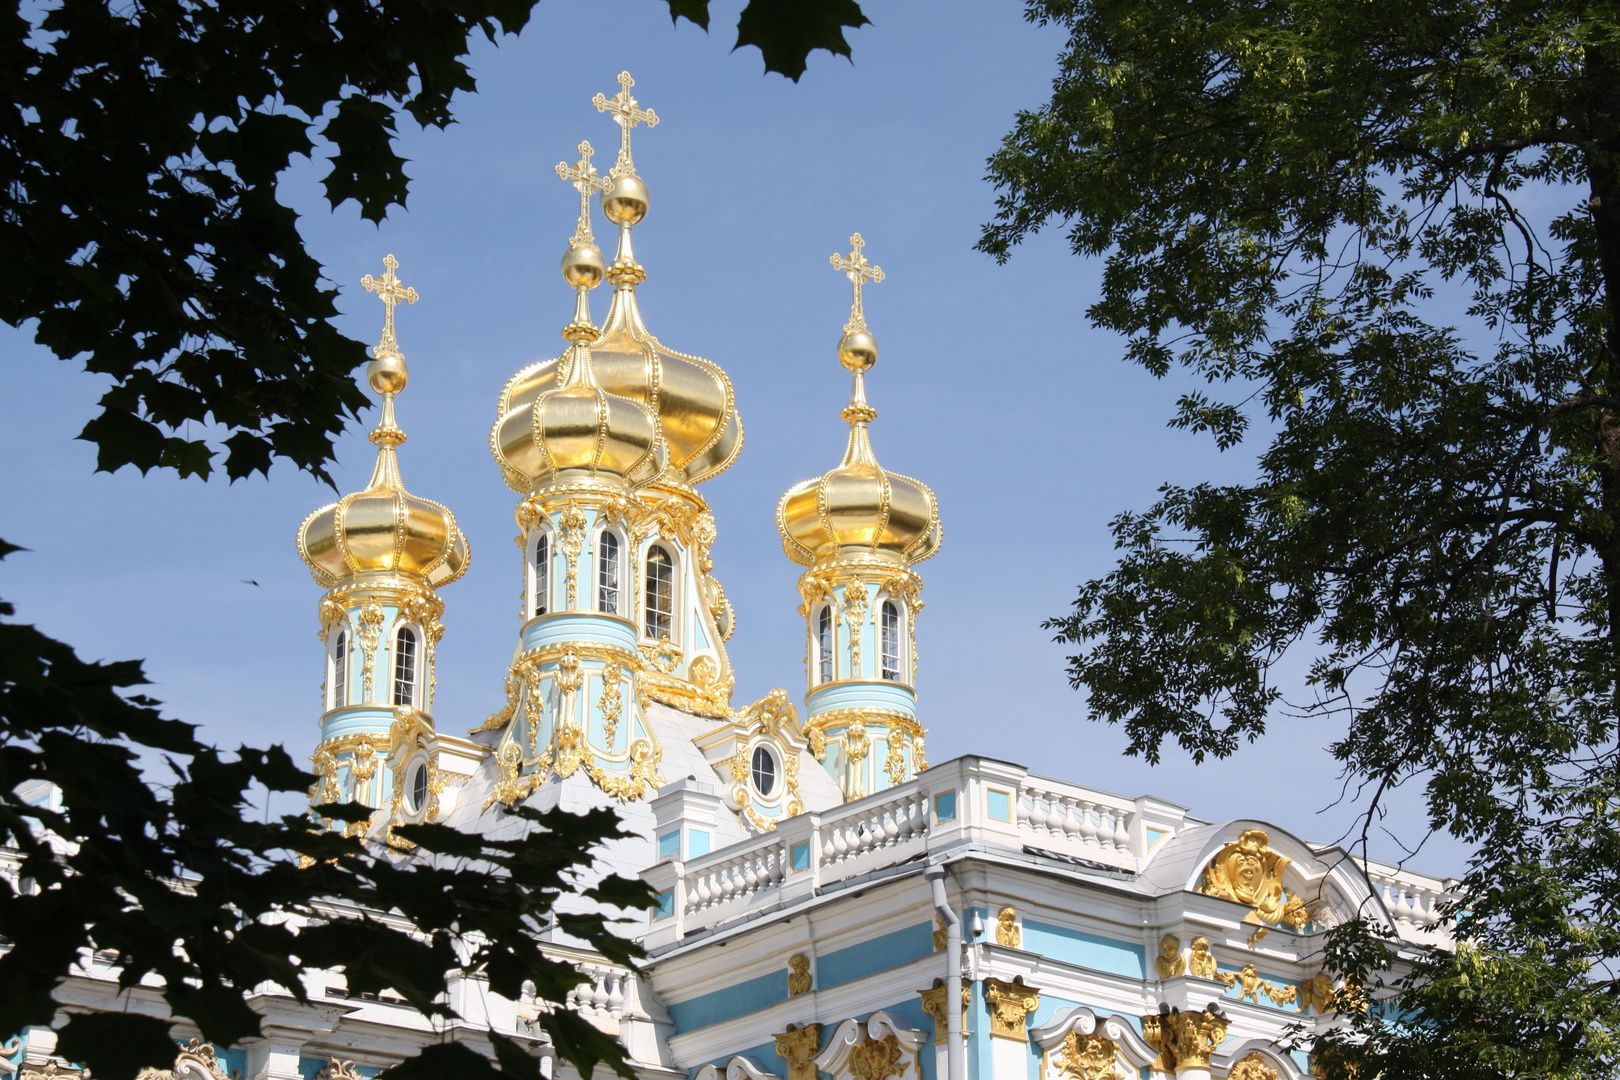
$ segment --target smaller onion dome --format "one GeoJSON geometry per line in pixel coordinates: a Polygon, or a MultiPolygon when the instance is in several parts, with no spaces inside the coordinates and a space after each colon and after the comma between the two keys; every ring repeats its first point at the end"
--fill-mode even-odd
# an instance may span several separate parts
{"type": "Polygon", "coordinates": [[[877,345],[865,322],[861,294],[862,284],[884,280],[881,268],[870,265],[861,253],[862,240],[858,233],[850,238],[855,250],[848,256],[833,256],[833,265],[847,274],[854,286],[854,304],[838,349],[841,363],[853,373],[852,400],[840,415],[851,427],[845,455],[837,468],[794,486],[779,500],[777,522],[787,556],[806,567],[839,555],[869,554],[889,557],[908,566],[932,557],[941,546],[942,536],[936,497],[923,482],[884,469],[875,458],[867,427],[878,415],[865,399],[864,376],[877,362],[877,345]]]}
{"type": "Polygon", "coordinates": [[[380,280],[367,275],[361,284],[380,295],[387,308],[384,332],[367,370],[368,382],[383,398],[381,422],[369,439],[380,448],[368,487],[313,512],[300,526],[297,537],[298,550],[319,585],[330,588],[343,578],[375,571],[417,575],[434,587],[459,579],[470,561],[470,546],[451,512],[442,504],[410,494],[403,486],[395,448],[407,439],[395,421],[394,398],[408,384],[409,370],[398,348],[393,325],[394,305],[400,302],[414,303],[419,296],[414,289],[403,287],[394,273],[398,263],[391,254],[384,259],[387,272],[380,280]]]}

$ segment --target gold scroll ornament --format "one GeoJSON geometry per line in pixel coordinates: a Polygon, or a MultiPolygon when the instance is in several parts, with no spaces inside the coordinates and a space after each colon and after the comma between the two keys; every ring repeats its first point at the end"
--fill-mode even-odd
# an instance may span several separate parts
{"type": "Polygon", "coordinates": [[[1118,1046],[1110,1039],[1097,1033],[1083,1034],[1077,1029],[1071,1029],[1065,1037],[1055,1061],[1061,1075],[1069,1080],[1125,1080],[1124,1074],[1118,1067],[1118,1046]]]}
{"type": "Polygon", "coordinates": [[[1243,832],[1238,840],[1228,844],[1217,853],[1206,868],[1197,889],[1201,893],[1246,904],[1253,909],[1246,921],[1284,924],[1294,930],[1302,929],[1310,920],[1310,914],[1301,898],[1286,894],[1283,884],[1283,875],[1291,860],[1270,848],[1268,834],[1261,829],[1250,829],[1243,832]]]}

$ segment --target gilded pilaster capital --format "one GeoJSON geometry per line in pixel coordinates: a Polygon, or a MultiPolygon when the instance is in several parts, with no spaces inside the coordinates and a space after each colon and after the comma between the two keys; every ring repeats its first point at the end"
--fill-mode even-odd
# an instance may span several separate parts
{"type": "Polygon", "coordinates": [[[1142,1017],[1144,1040],[1160,1055],[1151,1066],[1154,1070],[1181,1072],[1194,1069],[1207,1070],[1212,1055],[1226,1039],[1229,1021],[1218,1005],[1212,1002],[1201,1012],[1186,1012],[1161,1004],[1159,1013],[1142,1017]]]}
{"type": "Polygon", "coordinates": [[[990,1032],[991,1036],[1028,1042],[1027,1017],[1039,1006],[1040,990],[1024,985],[1022,975],[1009,982],[993,979],[985,979],[985,996],[991,1019],[990,1032]]]}

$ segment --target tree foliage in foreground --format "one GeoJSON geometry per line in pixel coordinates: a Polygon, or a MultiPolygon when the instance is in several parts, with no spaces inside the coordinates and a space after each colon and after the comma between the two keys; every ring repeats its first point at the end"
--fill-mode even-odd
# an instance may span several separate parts
{"type": "MultiPolygon", "coordinates": [[[[641,952],[599,915],[555,910],[563,893],[622,908],[646,907],[651,893],[641,881],[590,875],[591,849],[622,834],[616,813],[510,810],[536,826],[525,838],[500,842],[433,824],[398,827],[394,833],[438,857],[396,862],[301,815],[261,819],[253,805],[272,793],[304,793],[315,780],[277,747],[225,755],[197,740],[194,726],[160,716],[156,702],[128,691],[146,682],[137,662],[87,663],[33,627],[5,621],[0,633],[0,844],[17,850],[24,890],[0,887],[0,1031],[51,1025],[60,1010],[53,991],[84,951],[96,951],[118,968],[124,988],[155,974],[171,1011],[196,1023],[204,1038],[225,1047],[259,1035],[260,1014],[252,1008],[254,988],[273,982],[305,1001],[304,972],[341,970],[350,993],[393,991],[430,1018],[456,1017],[442,997],[451,971],[484,978],[495,992],[517,1002],[527,981],[537,1000],[560,1006],[538,1018],[560,1054],[586,1075],[600,1062],[632,1077],[618,1043],[561,1005],[583,977],[572,964],[547,957],[541,947],[547,921],[615,963],[630,964],[641,952]],[[60,808],[25,802],[16,789],[44,780],[60,788],[60,808]],[[141,752],[166,758],[173,782],[158,788],[142,769],[141,752]]],[[[172,1022],[133,1011],[71,1013],[59,1032],[58,1053],[112,1080],[173,1062],[172,1022]]],[[[500,1069],[463,1044],[434,1047],[390,1075],[538,1078],[538,1062],[513,1040],[491,1033],[500,1069]]],[[[365,821],[372,810],[355,803],[321,807],[338,821],[365,821]]]]}
{"type": "MultiPolygon", "coordinates": [[[[448,126],[456,93],[476,89],[467,61],[472,38],[517,34],[530,19],[536,0],[328,0],[319,4],[248,0],[57,0],[0,7],[0,320],[33,329],[40,344],[112,382],[81,437],[98,445],[98,468],[163,468],[207,478],[222,450],[230,479],[267,471],[276,457],[325,479],[335,437],[367,402],[351,378],[366,352],[333,326],[335,290],[303,246],[296,215],[276,197],[275,182],[297,156],[327,155],[326,198],[377,222],[407,198],[408,176],[394,144],[401,112],[420,126],[448,126]]],[[[561,892],[629,909],[647,903],[641,883],[590,874],[593,848],[619,834],[614,814],[514,811],[536,825],[525,840],[494,841],[424,824],[395,831],[440,859],[397,864],[297,817],[255,821],[254,801],[312,783],[280,747],[222,755],[133,689],[145,683],[137,663],[92,664],[30,626],[0,620],[0,843],[20,851],[25,890],[0,885],[0,1036],[59,1018],[52,994],[86,949],[115,956],[126,987],[156,975],[169,1008],[222,1046],[259,1034],[254,988],[272,982],[303,996],[302,973],[341,968],[352,992],[396,991],[427,1016],[452,1017],[439,998],[451,971],[473,974],[513,1001],[529,983],[556,1051],[586,1075],[600,1062],[628,1075],[623,1049],[562,1005],[582,976],[539,950],[545,920],[619,964],[637,954],[598,917],[555,912],[561,892]],[[60,810],[27,802],[18,787],[40,780],[60,788],[60,810]],[[143,756],[162,755],[173,776],[160,785],[140,767],[143,756]],[[316,920],[295,933],[283,915],[316,920]]],[[[797,80],[812,49],[850,55],[844,31],[868,22],[855,0],[749,0],[739,17],[737,46],[759,46],[767,68],[797,80]]],[[[74,1014],[60,1030],[59,1051],[109,1080],[173,1061],[170,1023],[133,1012],[74,1014]]],[[[538,1077],[537,1063],[513,1041],[491,1035],[499,1069],[457,1042],[430,1047],[393,1076],[538,1077]]],[[[670,14],[709,27],[708,0],[667,0],[670,14]]],[[[365,807],[323,807],[337,819],[363,820],[365,807]]]]}
{"type": "Polygon", "coordinates": [[[1116,569],[1082,585],[1072,613],[1051,623],[1076,650],[1069,673],[1097,716],[1125,726],[1132,751],[1157,761],[1167,740],[1198,759],[1232,754],[1280,712],[1334,722],[1344,734],[1331,747],[1373,825],[1383,796],[1401,783],[1422,786],[1430,825],[1471,846],[1454,952],[1422,958],[1411,978],[1389,974],[1390,948],[1357,923],[1330,934],[1329,960],[1390,1000],[1316,1048],[1331,1072],[1392,1077],[1595,1077],[1616,1075],[1620,1013],[1620,756],[1616,753],[1620,612],[1620,5],[1561,0],[1037,0],[1028,15],[1070,32],[1049,103],[1020,117],[989,166],[1002,197],[979,246],[1002,259],[1035,230],[1061,223],[1076,253],[1107,258],[1091,321],[1126,338],[1128,358],[1160,376],[1179,365],[1210,387],[1184,396],[1171,424],[1233,447],[1259,419],[1268,435],[1253,484],[1166,486],[1151,509],[1115,518],[1116,569]],[[1274,668],[1291,651],[1311,657],[1307,683],[1287,699],[1274,668]]]}
{"type": "MultiPolygon", "coordinates": [[[[364,346],[336,330],[336,290],[303,246],[296,213],[277,198],[276,180],[298,156],[326,155],[325,195],[334,208],[354,199],[363,217],[378,222],[407,199],[408,177],[395,143],[402,112],[420,127],[448,127],[456,94],[476,89],[467,58],[475,34],[492,42],[525,28],[538,0],[326,0],[316,4],[273,0],[58,0],[49,4],[0,6],[0,251],[0,319],[15,327],[33,323],[37,342],[112,382],[81,437],[96,444],[101,470],[171,468],[183,476],[210,474],[220,453],[230,479],[267,471],[278,456],[325,479],[334,439],[368,402],[350,375],[365,359],[364,346]]],[[[849,56],[844,30],[868,23],[856,0],[749,0],[739,18],[737,47],[758,46],[768,69],[797,80],[815,48],[849,56]]],[[[667,0],[671,17],[709,26],[708,0],[667,0]]]]}

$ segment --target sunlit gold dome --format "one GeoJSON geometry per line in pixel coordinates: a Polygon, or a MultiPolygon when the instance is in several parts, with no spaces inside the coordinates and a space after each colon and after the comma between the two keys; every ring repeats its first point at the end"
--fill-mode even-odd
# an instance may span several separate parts
{"type": "Polygon", "coordinates": [[[856,371],[853,400],[841,415],[851,423],[849,441],[840,466],[816,478],[797,484],[782,497],[777,510],[777,521],[787,555],[806,567],[837,555],[864,554],[887,555],[909,566],[935,555],[943,539],[935,494],[922,482],[884,469],[874,457],[867,426],[877,413],[864,401],[863,372],[856,371]]]}
{"type": "MultiPolygon", "coordinates": [[[[596,386],[607,394],[645,405],[657,422],[656,477],[683,486],[695,485],[726,470],[740,452],[744,435],[732,385],[724,371],[712,362],[666,348],[647,329],[638,308],[635,289],[647,276],[633,254],[631,231],[647,214],[651,199],[645,182],[635,173],[629,150],[629,131],[638,123],[656,124],[656,117],[629,96],[627,76],[621,76],[621,94],[611,100],[599,94],[598,109],[613,113],[623,130],[619,159],[609,175],[599,177],[589,163],[589,144],[581,143],[582,159],[574,166],[559,165],[558,172],[585,195],[599,194],[603,212],[618,229],[618,251],[604,274],[616,289],[599,336],[590,342],[591,368],[596,386]]],[[[567,355],[526,367],[509,381],[501,397],[501,417],[529,408],[544,394],[558,390],[569,374],[567,355]]],[[[507,472],[507,484],[521,491],[527,488],[528,467],[513,462],[507,472]]],[[[581,207],[582,234],[589,237],[587,211],[581,207]]],[[[499,457],[504,435],[494,439],[499,457]]]]}
{"type": "Polygon", "coordinates": [[[386,258],[387,273],[379,280],[367,275],[362,284],[369,290],[378,292],[387,307],[385,329],[367,373],[371,387],[383,396],[382,420],[369,439],[380,448],[371,479],[366,489],[316,510],[300,526],[297,537],[298,551],[320,585],[330,588],[343,578],[371,572],[394,572],[420,576],[433,587],[454,581],[464,573],[470,560],[470,546],[451,512],[439,503],[410,494],[401,480],[396,449],[407,437],[395,422],[394,397],[408,384],[408,369],[396,343],[392,311],[397,302],[415,303],[416,291],[402,286],[393,271],[398,265],[392,255],[386,258]]]}
{"type": "Polygon", "coordinates": [[[877,361],[877,345],[864,320],[861,288],[864,283],[883,281],[883,270],[868,263],[861,253],[864,243],[858,233],[851,237],[853,251],[847,256],[833,256],[832,265],[847,275],[855,288],[851,316],[838,347],[840,362],[853,373],[852,400],[840,415],[852,426],[843,460],[836,469],[792,487],[778,503],[777,522],[787,555],[806,567],[837,555],[884,555],[909,566],[935,555],[943,540],[936,499],[923,482],[884,469],[877,461],[870,442],[868,427],[878,413],[865,400],[864,377],[877,361]]]}
{"type": "MultiPolygon", "coordinates": [[[[522,491],[553,475],[581,471],[639,482],[657,473],[658,423],[645,405],[602,389],[593,372],[593,351],[589,343],[598,334],[590,319],[588,294],[601,280],[607,269],[589,231],[588,206],[582,202],[580,225],[562,261],[563,278],[576,290],[575,318],[562,332],[572,345],[560,358],[522,370],[503,387],[491,440],[492,449],[509,484],[522,491]],[[532,377],[544,368],[549,376],[543,387],[532,377]]],[[[582,142],[578,174],[588,183],[596,172],[589,167],[590,145],[582,142]]],[[[565,165],[558,168],[567,179],[571,174],[565,165]]]]}

